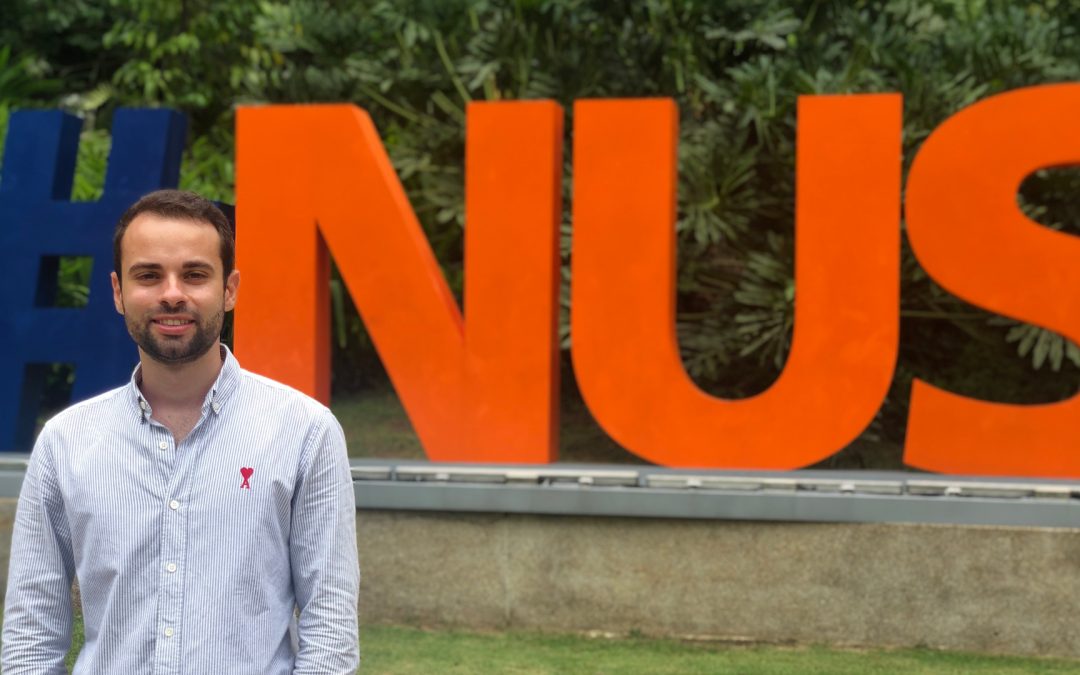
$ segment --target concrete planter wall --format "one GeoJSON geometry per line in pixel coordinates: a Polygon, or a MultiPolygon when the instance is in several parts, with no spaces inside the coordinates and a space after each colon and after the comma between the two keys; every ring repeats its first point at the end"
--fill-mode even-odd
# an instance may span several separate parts
{"type": "MultiPolygon", "coordinates": [[[[363,577],[360,612],[363,623],[393,623],[466,629],[510,629],[561,632],[596,631],[728,640],[863,646],[921,646],[970,651],[1080,657],[1080,631],[1075,630],[1077,599],[1080,595],[1080,529],[880,523],[802,523],[362,510],[357,514],[358,542],[363,577]]],[[[0,565],[5,585],[15,499],[0,499],[0,565]]]]}

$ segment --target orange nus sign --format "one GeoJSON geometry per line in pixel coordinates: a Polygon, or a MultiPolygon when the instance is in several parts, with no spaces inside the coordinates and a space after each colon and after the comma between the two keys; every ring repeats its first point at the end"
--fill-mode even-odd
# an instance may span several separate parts
{"type": "MultiPolygon", "coordinates": [[[[236,315],[236,346],[248,366],[327,401],[329,396],[328,248],[335,260],[429,457],[438,461],[549,462],[557,458],[558,309],[562,110],[551,101],[472,104],[466,119],[465,312],[457,307],[368,115],[351,105],[242,108],[238,123],[238,267],[243,270],[245,298],[236,315]]],[[[699,390],[682,368],[675,334],[677,111],[671,100],[586,100],[575,103],[571,302],[572,360],[587,406],[606,431],[630,451],[654,463],[685,467],[792,469],[816,462],[843,448],[869,424],[889,389],[898,351],[902,100],[897,94],[801,97],[798,108],[795,246],[796,311],[792,347],[785,369],[769,391],[743,400],[722,400],[699,390]]],[[[905,203],[909,240],[926,271],[948,290],[975,305],[1046,327],[1080,343],[1080,240],[1033,223],[1020,213],[1015,197],[1023,177],[1040,168],[1080,163],[1080,83],[1025,88],[983,100],[948,119],[925,141],[910,170],[905,203]]],[[[905,459],[912,466],[935,471],[1034,476],[1080,477],[1080,399],[1045,405],[1006,405],[957,396],[917,380],[913,387],[905,459]]]]}

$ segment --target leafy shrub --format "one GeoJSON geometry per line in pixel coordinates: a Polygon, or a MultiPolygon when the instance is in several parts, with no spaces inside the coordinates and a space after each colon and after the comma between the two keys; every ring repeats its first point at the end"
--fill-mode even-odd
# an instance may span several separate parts
{"type": "MultiPolygon", "coordinates": [[[[789,346],[796,290],[792,278],[795,106],[798,95],[896,91],[904,93],[904,163],[941,121],[967,105],[1000,91],[1046,82],[1080,80],[1080,6],[1066,2],[1018,3],[1001,0],[734,0],[718,3],[671,0],[607,3],[584,0],[374,0],[352,3],[305,0],[250,0],[243,2],[115,0],[105,8],[82,0],[11,0],[0,13],[0,86],[0,111],[4,105],[64,105],[88,117],[88,148],[75,185],[78,196],[92,192],[108,117],[117,105],[171,105],[192,114],[194,139],[185,157],[181,184],[226,201],[233,197],[232,127],[234,106],[247,101],[354,101],[372,114],[448,279],[459,295],[462,284],[464,108],[469,101],[552,97],[567,109],[567,148],[571,147],[573,101],[585,97],[670,96],[680,105],[678,334],[687,370],[705,389],[724,396],[746,396],[766,389],[781,371],[789,346]],[[22,74],[33,72],[60,82],[57,91],[31,86],[22,74]]],[[[905,244],[902,269],[902,341],[896,381],[881,415],[862,440],[901,444],[908,387],[915,376],[960,393],[1001,401],[1050,401],[1074,395],[1080,349],[1056,334],[972,308],[933,284],[905,244]]],[[[1019,200],[1029,214],[1047,226],[1075,233],[1080,224],[1078,171],[1041,171],[1023,184],[1019,200]]],[[[337,362],[370,369],[375,360],[354,308],[335,284],[337,362]]],[[[562,256],[569,263],[571,195],[567,193],[562,256]]],[[[335,387],[364,387],[366,379],[340,377],[335,387]]],[[[565,292],[561,334],[569,347],[565,292]]]]}

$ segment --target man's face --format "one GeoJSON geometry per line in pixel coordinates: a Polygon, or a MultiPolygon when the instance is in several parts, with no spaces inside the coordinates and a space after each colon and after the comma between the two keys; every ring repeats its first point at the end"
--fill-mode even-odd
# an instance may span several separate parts
{"type": "Polygon", "coordinates": [[[194,361],[217,346],[225,312],[234,309],[240,274],[234,270],[225,284],[223,280],[223,265],[220,253],[220,238],[214,227],[208,223],[142,213],[130,223],[121,241],[121,280],[114,271],[112,278],[115,307],[124,317],[129,332],[144,356],[164,364],[173,365],[194,361]]]}

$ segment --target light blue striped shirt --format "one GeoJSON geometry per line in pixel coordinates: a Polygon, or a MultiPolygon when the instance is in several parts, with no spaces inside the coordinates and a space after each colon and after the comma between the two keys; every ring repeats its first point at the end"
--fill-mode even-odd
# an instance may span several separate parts
{"type": "Polygon", "coordinates": [[[72,627],[71,584],[79,578],[86,637],[74,673],[132,675],[149,672],[158,675],[354,673],[358,665],[357,600],[359,578],[355,532],[355,500],[342,430],[328,408],[290,388],[241,369],[235,358],[223,347],[224,366],[204,402],[198,423],[178,447],[168,429],[156,421],[138,386],[138,367],[130,384],[68,408],[47,423],[38,438],[22,488],[13,535],[3,631],[3,674],[63,673],[72,627]]]}

